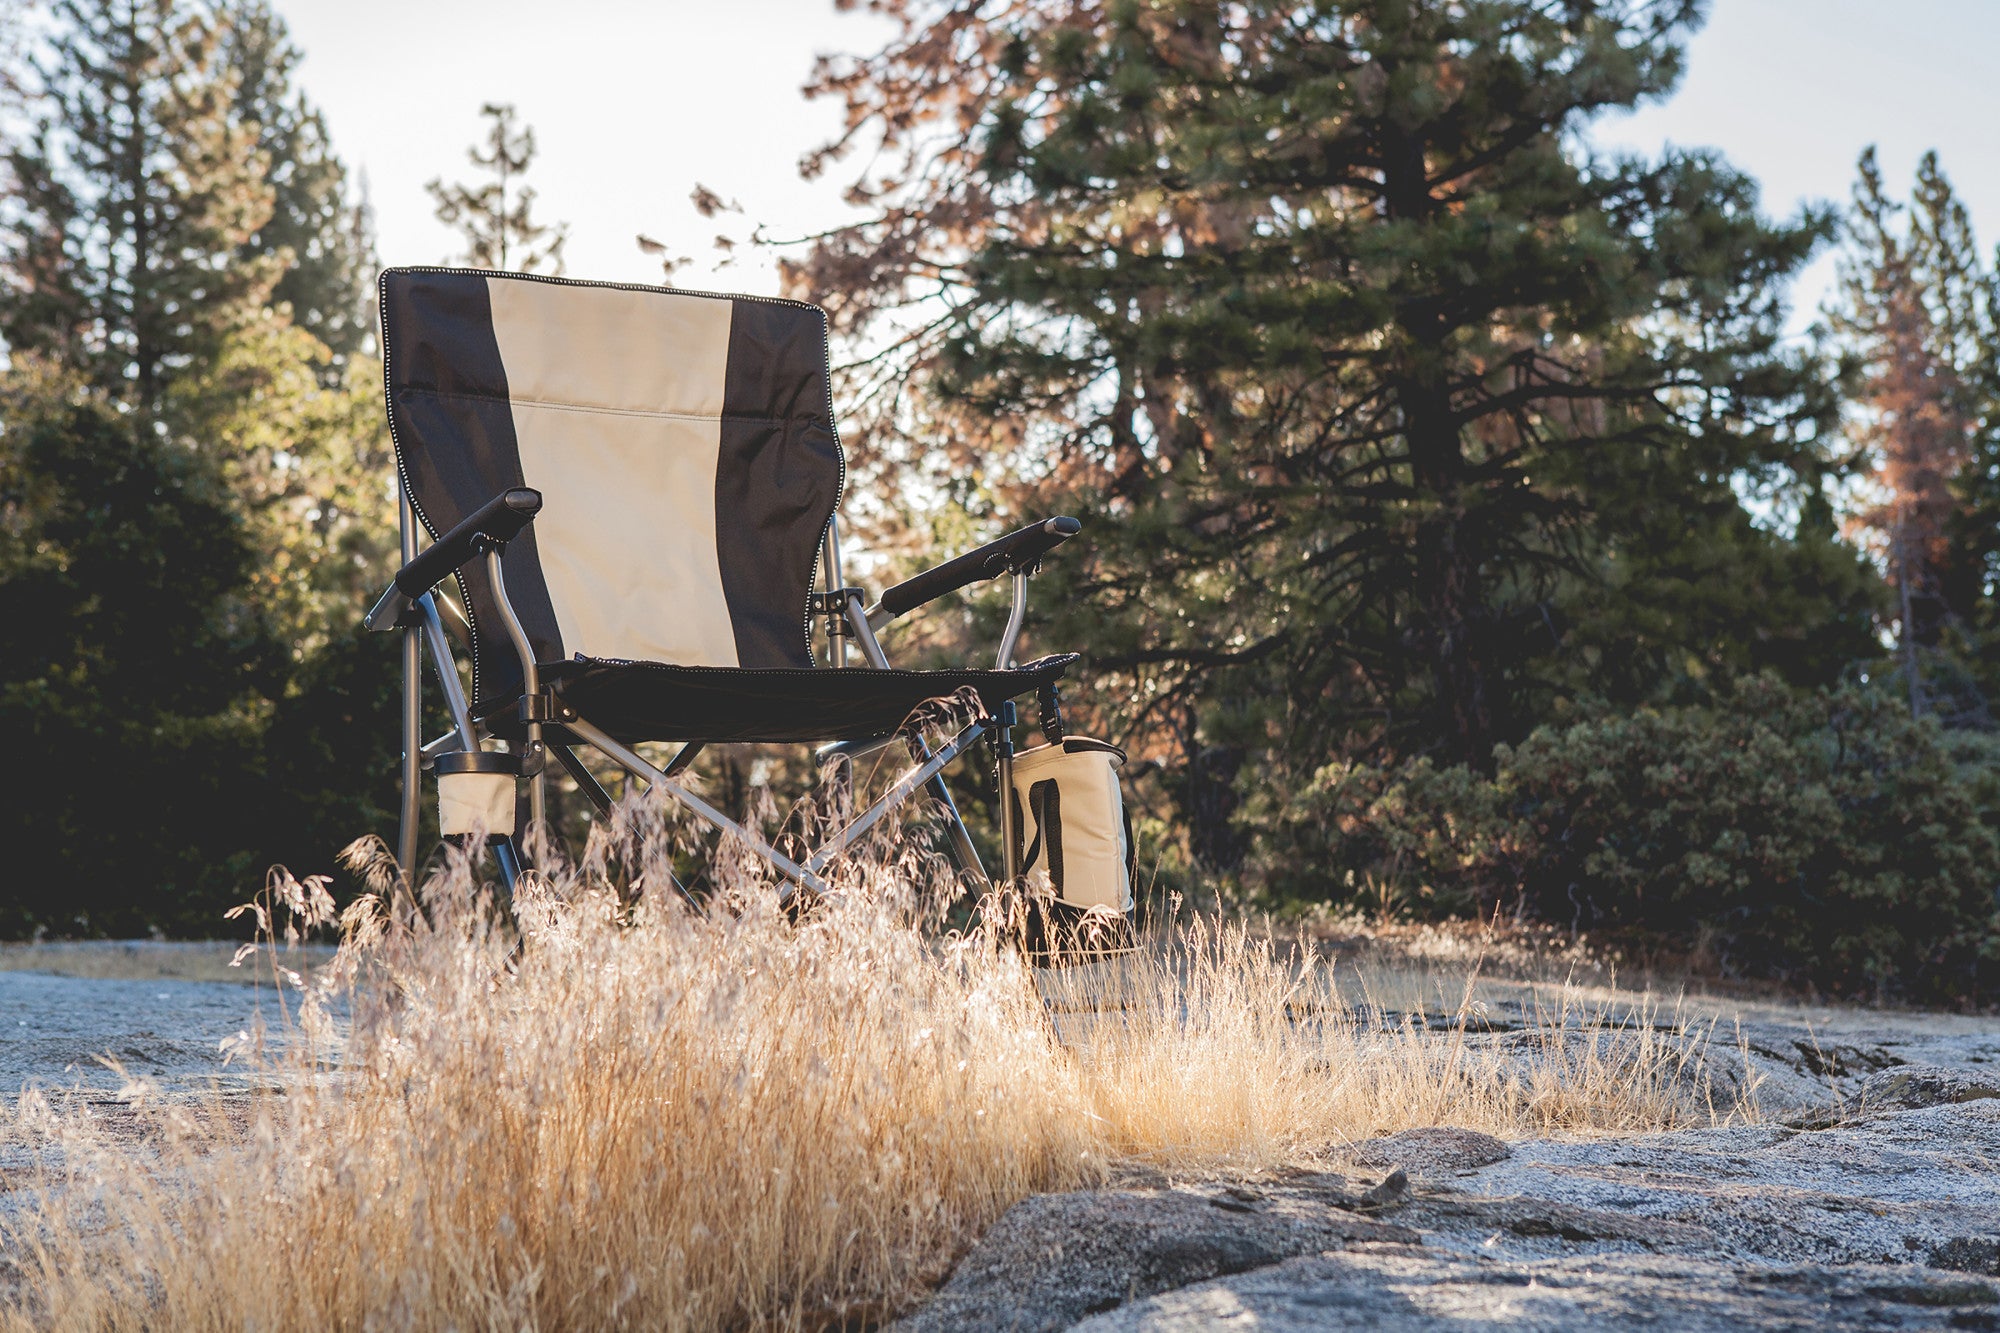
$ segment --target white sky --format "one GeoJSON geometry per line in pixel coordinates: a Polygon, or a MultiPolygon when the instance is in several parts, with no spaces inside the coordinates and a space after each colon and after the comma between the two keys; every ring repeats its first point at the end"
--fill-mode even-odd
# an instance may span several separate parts
{"type": "Polygon", "coordinates": [[[541,221],[568,221],[567,271],[572,277],[657,283],[661,268],[634,244],[642,230],[697,261],[674,279],[681,285],[769,293],[777,281],[769,260],[748,256],[737,267],[715,272],[711,240],[720,227],[747,232],[743,218],[701,219],[688,202],[697,181],[741,202],[748,219],[804,230],[846,218],[837,177],[807,185],[796,172],[801,155],[839,130],[839,111],[831,102],[808,103],[799,95],[817,52],[877,46],[890,25],[869,16],[837,13],[829,0],[440,0],[274,0],[305,56],[299,79],[327,116],[336,146],[351,167],[366,169],[384,264],[438,262],[459,249],[454,234],[434,220],[426,180],[477,180],[464,152],[485,128],[477,112],[483,102],[512,102],[536,132],[539,153],[529,173],[541,221]]]}
{"type": "MultiPolygon", "coordinates": [[[[835,12],[831,0],[399,0],[275,0],[305,53],[301,82],[327,113],[338,150],[369,178],[384,263],[438,262],[454,249],[453,236],[433,219],[424,181],[469,177],[464,151],[480,132],[479,104],[511,100],[537,131],[541,154],[531,173],[543,219],[569,221],[568,272],[577,277],[657,282],[658,264],[638,251],[633,237],[644,230],[699,261],[676,277],[684,285],[768,293],[776,283],[767,258],[716,271],[708,241],[718,228],[694,214],[687,197],[697,180],[741,201],[749,217],[797,234],[842,220],[841,173],[808,185],[796,175],[798,157],[837,130],[837,108],[798,96],[817,52],[873,49],[889,29],[879,18],[835,12]]],[[[2000,238],[2000,0],[1712,0],[1710,25],[1691,44],[1688,78],[1670,103],[1603,122],[1597,140],[1656,152],[1663,143],[1717,147],[1764,184],[1767,209],[1784,215],[1808,199],[1845,200],[1860,149],[1876,142],[1891,186],[1903,191],[1923,149],[1937,147],[1989,247],[2000,238]]],[[[1832,275],[1823,259],[1801,284],[1806,316],[1832,275]]]]}

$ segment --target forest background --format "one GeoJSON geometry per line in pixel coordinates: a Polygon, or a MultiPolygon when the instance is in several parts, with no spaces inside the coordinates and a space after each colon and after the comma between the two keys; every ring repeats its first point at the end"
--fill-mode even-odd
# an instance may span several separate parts
{"type": "MultiPolygon", "coordinates": [[[[2000,967],[2000,695],[2000,279],[1935,156],[1893,185],[1864,153],[1849,204],[1768,217],[1754,181],[1712,151],[1601,152],[1585,132],[1604,115],[1670,96],[1703,8],[1690,0],[1353,0],[1313,5],[875,0],[881,47],[821,62],[809,85],[848,129],[803,169],[846,181],[860,220],[776,250],[786,291],[826,305],[836,330],[853,533],[879,581],[1034,516],[1075,512],[1087,530],[1037,581],[1037,640],[1088,654],[1072,703],[1128,749],[1150,885],[1283,908],[1332,903],[1399,915],[1509,914],[1835,994],[1984,1004],[2000,967]],[[1786,337],[1791,286],[1816,255],[1834,252],[1841,279],[1808,337],[1786,337]]],[[[396,545],[371,298],[376,257],[365,199],[296,79],[299,55],[274,11],[251,0],[56,0],[24,9],[0,51],[0,728],[15,753],[0,934],[211,934],[271,863],[322,870],[345,841],[392,825],[397,741],[394,643],[357,629],[396,545]]],[[[564,229],[537,216],[531,133],[497,105],[465,181],[431,191],[475,265],[559,270],[564,229]]],[[[977,599],[898,644],[902,661],[951,660],[993,629],[998,608],[977,599]]],[[[706,775],[740,809],[754,780],[798,790],[807,775],[768,756],[736,756],[706,775]]],[[[691,198],[735,246],[769,239],[711,189],[691,198]]],[[[670,282],[685,257],[641,237],[670,282]]]]}

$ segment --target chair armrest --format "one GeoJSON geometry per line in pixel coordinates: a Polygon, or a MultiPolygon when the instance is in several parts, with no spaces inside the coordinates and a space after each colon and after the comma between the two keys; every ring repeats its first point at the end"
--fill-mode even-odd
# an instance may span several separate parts
{"type": "Polygon", "coordinates": [[[496,495],[398,570],[384,594],[363,620],[368,630],[388,630],[403,625],[413,602],[484,550],[487,544],[504,544],[514,538],[532,522],[542,505],[542,494],[530,488],[513,488],[496,495]]]}
{"type": "Polygon", "coordinates": [[[1056,547],[1079,532],[1082,524],[1073,517],[1053,517],[1023,528],[937,566],[886,590],[877,604],[885,619],[897,616],[971,584],[1006,573],[1025,573],[1056,547]]]}

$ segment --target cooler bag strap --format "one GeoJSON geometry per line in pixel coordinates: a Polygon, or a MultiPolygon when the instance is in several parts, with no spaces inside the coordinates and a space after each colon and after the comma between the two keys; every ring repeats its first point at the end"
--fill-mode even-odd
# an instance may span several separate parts
{"type": "Polygon", "coordinates": [[[1063,862],[1061,846],[1060,787],[1055,779],[1046,779],[1031,785],[1029,792],[1029,806],[1036,822],[1035,836],[1022,862],[1023,874],[1034,867],[1046,838],[1048,853],[1048,865],[1051,881],[1059,895],[1063,886],[1063,862]]]}
{"type": "Polygon", "coordinates": [[[1125,861],[1128,889],[1136,896],[1137,877],[1136,872],[1136,843],[1133,833],[1130,809],[1123,804],[1121,792],[1120,811],[1124,829],[1126,854],[1125,861]]]}

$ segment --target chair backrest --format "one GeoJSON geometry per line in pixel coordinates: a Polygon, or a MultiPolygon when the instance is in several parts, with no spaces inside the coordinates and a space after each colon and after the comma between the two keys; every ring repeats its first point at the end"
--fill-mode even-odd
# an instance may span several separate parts
{"type": "MultiPolygon", "coordinates": [[[[819,546],[844,484],[844,463],[832,419],[825,315],[804,303],[452,269],[390,269],[380,278],[387,408],[402,484],[433,539],[506,487],[531,486],[545,497],[538,519],[503,557],[508,592],[542,663],[586,658],[745,668],[811,667],[808,607],[819,546]]],[[[474,710],[482,713],[518,697],[521,676],[480,564],[460,576],[474,630],[474,710]]]]}

